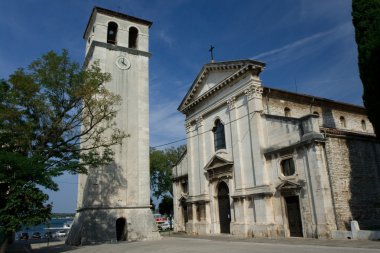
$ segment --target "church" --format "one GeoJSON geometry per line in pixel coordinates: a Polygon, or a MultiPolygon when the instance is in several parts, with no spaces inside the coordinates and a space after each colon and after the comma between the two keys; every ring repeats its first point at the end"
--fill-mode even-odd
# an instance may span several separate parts
{"type": "Polygon", "coordinates": [[[380,228],[380,147],[363,107],[313,96],[295,93],[263,86],[259,76],[265,67],[264,63],[252,60],[239,60],[235,61],[213,62],[204,65],[177,109],[185,115],[185,124],[187,136],[187,150],[173,168],[174,226],[176,231],[185,231],[192,235],[225,234],[246,237],[286,237],[331,238],[335,231],[349,231],[350,221],[356,220],[362,229],[380,228]]]}

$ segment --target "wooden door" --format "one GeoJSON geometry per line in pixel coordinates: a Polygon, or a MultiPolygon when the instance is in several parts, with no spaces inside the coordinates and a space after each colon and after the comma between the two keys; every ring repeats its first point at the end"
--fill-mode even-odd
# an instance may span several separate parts
{"type": "Polygon", "coordinates": [[[288,196],[290,197],[285,197],[287,211],[288,223],[289,228],[291,237],[303,237],[303,233],[301,217],[300,211],[299,198],[298,196],[288,196]]]}
{"type": "Polygon", "coordinates": [[[223,233],[230,233],[230,223],[231,219],[230,208],[230,204],[229,191],[228,187],[226,183],[223,182],[219,184],[218,189],[218,202],[219,212],[220,228],[220,232],[223,233]]]}

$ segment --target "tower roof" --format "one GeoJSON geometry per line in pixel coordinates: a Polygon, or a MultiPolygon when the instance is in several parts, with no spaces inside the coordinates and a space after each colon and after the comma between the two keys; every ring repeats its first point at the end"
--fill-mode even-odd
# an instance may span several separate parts
{"type": "Polygon", "coordinates": [[[91,15],[89,19],[85,30],[83,36],[84,39],[92,19],[96,13],[99,13],[106,14],[106,15],[114,17],[119,18],[133,22],[149,26],[150,28],[152,24],[152,22],[150,21],[135,17],[125,14],[107,9],[101,7],[95,6],[92,11],[91,15]]]}

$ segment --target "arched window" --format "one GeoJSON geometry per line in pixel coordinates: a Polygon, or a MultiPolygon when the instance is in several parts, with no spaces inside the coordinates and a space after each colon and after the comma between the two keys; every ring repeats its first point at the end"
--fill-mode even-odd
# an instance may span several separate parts
{"type": "Polygon", "coordinates": [[[284,110],[284,116],[286,117],[290,117],[291,115],[291,110],[287,107],[285,107],[284,110]]]}
{"type": "Polygon", "coordinates": [[[226,149],[225,138],[224,126],[218,118],[215,122],[215,125],[213,129],[212,130],[214,133],[214,143],[215,151],[219,150],[220,149],[226,149]]]}
{"type": "Polygon", "coordinates": [[[364,130],[365,132],[366,128],[366,124],[365,120],[362,120],[361,122],[362,130],[364,130]]]}
{"type": "Polygon", "coordinates": [[[340,126],[343,128],[347,127],[346,126],[346,121],[344,117],[342,115],[340,118],[340,126]]]}
{"type": "Polygon", "coordinates": [[[115,46],[116,42],[118,29],[118,25],[114,22],[110,22],[108,23],[107,36],[107,43],[114,44],[115,46]]]}
{"type": "Polygon", "coordinates": [[[137,28],[133,27],[130,27],[129,32],[129,43],[128,47],[131,48],[132,48],[136,49],[137,47],[138,32],[137,28]]]}

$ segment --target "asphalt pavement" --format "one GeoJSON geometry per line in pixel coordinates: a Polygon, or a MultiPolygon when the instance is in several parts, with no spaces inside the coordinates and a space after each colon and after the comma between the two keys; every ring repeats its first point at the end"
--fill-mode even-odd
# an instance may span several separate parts
{"type": "Polygon", "coordinates": [[[161,240],[153,241],[131,242],[126,242],[76,247],[64,245],[62,241],[51,243],[47,247],[47,243],[32,243],[30,248],[25,251],[18,251],[8,250],[7,253],[31,253],[48,253],[59,253],[63,252],[72,253],[90,253],[94,252],[101,253],[161,253],[211,253],[215,252],[222,253],[227,253],[236,252],[243,253],[247,252],[252,253],[272,253],[283,252],[302,253],[300,252],[315,253],[319,252],[328,253],[334,253],[341,252],[348,253],[361,252],[365,253],[380,252],[380,241],[338,240],[330,240],[295,238],[272,239],[262,238],[238,238],[227,235],[205,236],[191,236],[179,233],[171,233],[165,232],[161,240]]]}

